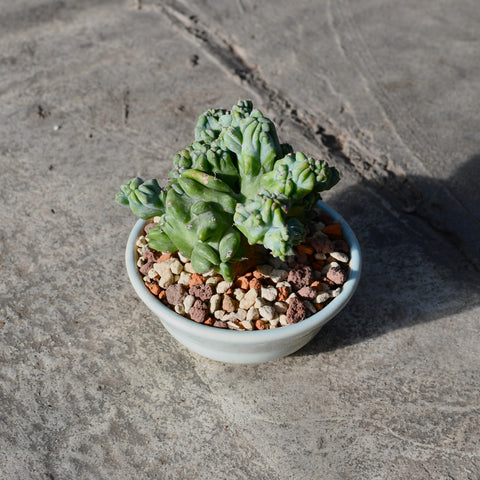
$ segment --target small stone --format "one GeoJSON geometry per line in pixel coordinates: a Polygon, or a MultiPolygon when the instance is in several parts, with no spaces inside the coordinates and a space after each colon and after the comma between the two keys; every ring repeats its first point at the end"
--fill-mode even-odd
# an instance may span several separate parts
{"type": "Polygon", "coordinates": [[[204,323],[204,325],[212,326],[214,322],[214,321],[211,317],[207,317],[207,318],[204,323]]]}
{"type": "Polygon", "coordinates": [[[158,262],[162,262],[173,258],[173,254],[169,252],[168,252],[160,255],[156,260],[158,262]]]}
{"type": "Polygon", "coordinates": [[[275,283],[277,283],[287,278],[288,274],[288,271],[283,269],[273,269],[270,275],[271,280],[275,283]]]}
{"type": "Polygon", "coordinates": [[[192,320],[198,323],[202,323],[207,319],[208,315],[208,310],[207,306],[202,300],[198,299],[196,299],[193,305],[190,309],[188,313],[191,319],[192,320]]]}
{"type": "Polygon", "coordinates": [[[233,292],[234,297],[239,301],[242,300],[245,295],[245,291],[240,288],[235,288],[233,292]]]}
{"type": "Polygon", "coordinates": [[[297,293],[299,296],[305,299],[314,299],[317,295],[317,291],[309,286],[305,286],[298,290],[297,293]]]}
{"type": "Polygon", "coordinates": [[[221,295],[217,294],[215,294],[210,298],[209,305],[209,310],[211,314],[212,314],[216,313],[214,312],[220,309],[222,303],[222,299],[221,295]]]}
{"type": "Polygon", "coordinates": [[[169,286],[173,284],[175,280],[173,275],[169,269],[166,273],[161,276],[159,281],[158,282],[161,288],[165,289],[166,290],[169,286]]]}
{"type": "Polygon", "coordinates": [[[190,309],[193,305],[195,302],[196,298],[192,295],[188,295],[184,298],[183,303],[183,304],[185,308],[185,311],[188,315],[190,309]]]}
{"type": "Polygon", "coordinates": [[[248,309],[246,319],[250,321],[253,321],[258,319],[260,315],[259,316],[259,312],[257,308],[252,307],[248,309]]]}
{"type": "Polygon", "coordinates": [[[142,266],[139,270],[142,275],[147,275],[154,265],[154,262],[150,261],[151,262],[147,262],[144,264],[142,266]]]}
{"type": "Polygon", "coordinates": [[[230,296],[228,295],[224,295],[222,303],[222,309],[228,313],[235,311],[238,307],[238,301],[230,296]]]}
{"type": "Polygon", "coordinates": [[[274,303],[274,308],[276,312],[281,314],[286,313],[288,309],[288,304],[285,302],[279,301],[274,303]]]}
{"type": "Polygon", "coordinates": [[[179,251],[178,254],[177,254],[180,261],[184,264],[186,264],[190,262],[190,260],[182,254],[179,251]]]}
{"type": "Polygon", "coordinates": [[[179,258],[173,258],[171,263],[170,264],[170,269],[173,274],[178,275],[183,271],[183,267],[182,263],[177,259],[179,258]]]}
{"type": "Polygon", "coordinates": [[[216,292],[220,294],[224,294],[233,284],[233,282],[221,281],[217,284],[216,288],[216,292]]]}
{"type": "Polygon", "coordinates": [[[330,266],[330,267],[326,273],[326,278],[331,281],[337,285],[343,285],[347,279],[347,273],[340,267],[334,267],[330,266]]]}
{"type": "Polygon", "coordinates": [[[304,304],[300,299],[296,298],[292,298],[289,303],[289,305],[286,316],[286,320],[288,324],[292,324],[297,323],[302,320],[306,317],[307,312],[306,308],[304,304]]]}
{"type": "Polygon", "coordinates": [[[240,300],[239,307],[247,310],[253,307],[258,296],[258,292],[254,289],[250,289],[244,296],[244,297],[240,300]]]}
{"type": "Polygon", "coordinates": [[[262,287],[260,293],[261,297],[265,300],[269,302],[273,302],[277,299],[277,295],[278,293],[276,288],[272,286],[268,286],[266,287],[262,287]]]}
{"type": "Polygon", "coordinates": [[[265,305],[259,308],[259,316],[266,320],[270,320],[274,318],[276,316],[275,313],[274,307],[273,307],[269,305],[265,305]]]}
{"type": "Polygon", "coordinates": [[[317,253],[322,253],[324,254],[333,252],[335,249],[334,243],[327,237],[321,237],[315,236],[311,241],[310,243],[317,253]]]}
{"type": "Polygon", "coordinates": [[[222,321],[218,320],[215,320],[213,324],[213,327],[226,329],[227,328],[228,328],[226,323],[222,321]]]}
{"type": "Polygon", "coordinates": [[[318,261],[325,260],[327,258],[326,255],[327,254],[321,253],[315,253],[314,255],[314,259],[318,261]]]}
{"type": "Polygon", "coordinates": [[[247,311],[244,309],[239,308],[235,313],[236,313],[237,317],[240,321],[242,321],[246,320],[247,316],[247,311]]]}
{"type": "Polygon", "coordinates": [[[262,287],[262,283],[260,280],[260,279],[253,277],[255,278],[250,279],[249,284],[249,289],[260,290],[262,287]]]}
{"type": "Polygon", "coordinates": [[[145,237],[146,236],[140,235],[142,236],[139,236],[136,242],[136,246],[138,247],[142,247],[146,245],[147,245],[147,241],[145,237]]]}
{"type": "Polygon", "coordinates": [[[152,268],[148,271],[147,275],[150,279],[154,279],[158,277],[159,276],[157,272],[152,268]]]}
{"type": "Polygon", "coordinates": [[[205,278],[201,275],[195,272],[196,273],[192,273],[192,274],[189,285],[191,287],[195,285],[199,285],[204,283],[205,282],[205,278]]]}
{"type": "Polygon", "coordinates": [[[333,252],[329,255],[338,261],[342,263],[348,263],[349,261],[349,257],[346,253],[342,252],[333,252]]]}
{"type": "Polygon", "coordinates": [[[184,271],[182,271],[179,276],[177,283],[179,283],[188,287],[191,279],[191,274],[184,271]]]}
{"type": "Polygon", "coordinates": [[[171,259],[166,261],[158,262],[154,263],[153,268],[160,276],[162,276],[168,273],[172,273],[170,269],[171,259]]]}
{"type": "Polygon", "coordinates": [[[192,274],[196,273],[191,264],[191,262],[188,262],[184,264],[184,269],[187,273],[191,273],[192,274]]]}
{"type": "Polygon", "coordinates": [[[268,322],[270,329],[277,328],[281,318],[284,318],[285,324],[286,326],[286,315],[280,315],[280,316],[273,319],[268,322]]]}
{"type": "Polygon", "coordinates": [[[220,277],[216,276],[212,276],[208,278],[207,278],[205,282],[205,283],[213,286],[214,287],[219,283],[220,279],[220,277]]]}
{"type": "Polygon", "coordinates": [[[185,316],[185,308],[183,304],[181,303],[174,306],[174,311],[178,314],[183,316],[184,314],[185,316]]]}
{"type": "Polygon", "coordinates": [[[267,304],[267,302],[261,297],[257,297],[257,299],[255,301],[254,307],[257,308],[259,308],[267,304]]]}
{"type": "Polygon", "coordinates": [[[193,284],[189,289],[188,293],[204,301],[209,300],[213,296],[214,292],[214,290],[212,286],[208,284],[193,284]]]}
{"type": "Polygon", "coordinates": [[[253,330],[253,326],[252,322],[246,320],[242,320],[241,323],[245,330],[253,330]]]}
{"type": "Polygon", "coordinates": [[[303,302],[307,311],[307,313],[313,314],[316,313],[317,310],[312,302],[308,300],[304,300],[303,302]]]}
{"type": "Polygon", "coordinates": [[[241,289],[246,290],[249,288],[249,281],[247,277],[246,276],[242,276],[237,278],[233,286],[241,289]]]}
{"type": "Polygon", "coordinates": [[[187,294],[185,285],[178,284],[173,284],[169,286],[166,290],[166,298],[167,302],[171,305],[177,305],[183,302],[187,294]]]}
{"type": "Polygon", "coordinates": [[[154,282],[152,283],[147,283],[145,284],[151,293],[156,296],[159,294],[161,289],[158,283],[154,282]]]}
{"type": "Polygon", "coordinates": [[[315,303],[320,304],[321,304],[327,301],[331,298],[331,294],[327,292],[322,292],[317,295],[315,299],[315,303]]]}
{"type": "Polygon", "coordinates": [[[265,323],[265,322],[259,319],[258,318],[255,322],[255,328],[258,330],[264,330],[266,328],[265,323]]]}
{"type": "Polygon", "coordinates": [[[215,318],[220,320],[223,319],[226,314],[227,313],[223,310],[215,310],[214,314],[213,312],[215,318]]]}
{"type": "Polygon", "coordinates": [[[336,298],[341,292],[341,288],[337,288],[335,289],[330,291],[331,296],[334,298],[336,298]]]}
{"type": "Polygon", "coordinates": [[[309,266],[297,264],[292,268],[288,274],[288,278],[287,280],[292,286],[296,290],[298,290],[305,286],[308,286],[313,280],[312,268],[309,266]]]}
{"type": "Polygon", "coordinates": [[[289,325],[286,315],[281,315],[278,320],[281,326],[285,326],[289,325]]]}

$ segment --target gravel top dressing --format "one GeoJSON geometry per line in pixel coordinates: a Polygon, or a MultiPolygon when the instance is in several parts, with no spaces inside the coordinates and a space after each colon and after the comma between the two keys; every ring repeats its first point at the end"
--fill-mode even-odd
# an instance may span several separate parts
{"type": "Polygon", "coordinates": [[[283,261],[271,255],[263,248],[254,248],[248,257],[235,265],[236,274],[233,281],[226,281],[217,273],[212,270],[202,274],[195,273],[190,261],[179,253],[163,253],[149,249],[146,237],[149,229],[157,224],[159,218],[153,218],[151,222],[146,224],[143,235],[138,238],[136,243],[138,258],[137,267],[149,292],[178,314],[197,322],[214,327],[248,331],[269,329],[287,326],[299,322],[320,310],[339,294],[349,274],[349,247],[343,238],[341,224],[317,209],[313,213],[305,242],[295,248],[296,253],[283,261]]]}

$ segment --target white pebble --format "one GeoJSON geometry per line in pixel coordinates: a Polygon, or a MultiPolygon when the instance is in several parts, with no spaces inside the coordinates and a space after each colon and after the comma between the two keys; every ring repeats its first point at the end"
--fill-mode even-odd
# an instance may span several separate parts
{"type": "Polygon", "coordinates": [[[275,302],[274,307],[275,311],[281,314],[285,313],[288,309],[288,305],[286,302],[278,301],[279,302],[275,302]]]}
{"type": "Polygon", "coordinates": [[[153,269],[161,276],[162,276],[167,273],[172,273],[170,269],[170,265],[171,265],[173,259],[168,259],[168,260],[157,262],[153,265],[153,269]]]}
{"type": "Polygon", "coordinates": [[[226,292],[233,284],[233,282],[221,281],[217,284],[216,289],[217,293],[222,294],[226,292]]]}
{"type": "Polygon", "coordinates": [[[239,301],[243,299],[245,295],[245,293],[242,289],[238,288],[236,288],[233,292],[234,297],[239,301]]]}
{"type": "Polygon", "coordinates": [[[297,298],[297,295],[294,293],[292,293],[287,297],[286,302],[289,303],[290,303],[291,299],[293,298],[297,298]]]}
{"type": "Polygon", "coordinates": [[[181,303],[180,303],[176,305],[175,304],[174,309],[177,314],[183,315],[187,312],[185,312],[185,308],[183,304],[181,303]]]}
{"type": "Polygon", "coordinates": [[[137,239],[136,244],[137,247],[142,247],[148,244],[147,243],[145,236],[142,235],[137,239]]]}
{"type": "Polygon", "coordinates": [[[253,330],[253,325],[250,321],[246,320],[242,320],[244,321],[241,321],[242,326],[246,329],[244,330],[253,330]]]}
{"type": "Polygon", "coordinates": [[[244,297],[240,300],[239,307],[247,310],[253,307],[258,296],[258,292],[254,289],[250,289],[244,296],[244,297]]]}
{"type": "Polygon", "coordinates": [[[246,320],[247,316],[247,311],[243,309],[239,308],[236,313],[237,317],[238,320],[242,321],[246,320]]]}
{"type": "Polygon", "coordinates": [[[335,289],[330,291],[331,296],[334,298],[338,296],[341,292],[341,287],[335,289]]]}
{"type": "Polygon", "coordinates": [[[214,317],[219,320],[222,320],[224,317],[226,313],[224,310],[216,310],[214,313],[214,317]]]}
{"type": "Polygon", "coordinates": [[[170,269],[173,274],[178,275],[183,271],[183,265],[177,258],[173,258],[171,263],[170,264],[170,269]]]}
{"type": "Polygon", "coordinates": [[[221,295],[217,294],[214,294],[210,299],[209,303],[209,307],[210,313],[214,314],[216,310],[218,310],[220,307],[222,302],[222,298],[221,295]]]}
{"type": "Polygon", "coordinates": [[[147,275],[150,279],[154,279],[159,276],[157,272],[156,272],[153,268],[148,271],[147,275]]]}
{"type": "Polygon", "coordinates": [[[161,217],[160,216],[156,216],[153,218],[153,222],[155,223],[159,223],[161,221],[161,217]]]}
{"type": "Polygon", "coordinates": [[[333,252],[329,255],[340,262],[344,263],[348,263],[349,261],[349,257],[346,253],[342,252],[333,252]]]}
{"type": "Polygon", "coordinates": [[[322,253],[319,252],[314,254],[314,259],[317,260],[324,260],[326,259],[326,255],[323,253],[322,253]]]}
{"type": "Polygon", "coordinates": [[[178,253],[178,257],[180,261],[184,264],[189,263],[190,260],[179,252],[178,253]]]}
{"type": "Polygon", "coordinates": [[[288,273],[288,271],[281,269],[275,269],[271,272],[270,277],[274,283],[277,283],[283,280],[287,277],[288,273]]]}
{"type": "Polygon", "coordinates": [[[279,317],[277,317],[269,321],[270,328],[277,328],[280,320],[279,321],[279,317]]]}
{"type": "Polygon", "coordinates": [[[215,286],[219,283],[220,279],[219,277],[215,275],[216,276],[212,276],[206,279],[205,283],[210,285],[215,286]]]}
{"type": "Polygon", "coordinates": [[[260,308],[268,303],[261,297],[257,297],[256,301],[255,299],[254,307],[256,308],[260,308]]]}
{"type": "Polygon", "coordinates": [[[185,309],[185,313],[188,313],[191,308],[195,302],[196,298],[192,295],[188,295],[184,298],[183,303],[185,309]]]}
{"type": "Polygon", "coordinates": [[[266,287],[261,287],[261,297],[265,300],[269,302],[272,302],[276,300],[277,296],[278,293],[276,288],[272,286],[268,286],[266,287]]]}
{"type": "Polygon", "coordinates": [[[246,319],[250,321],[254,321],[258,319],[260,315],[259,316],[259,312],[257,308],[252,307],[248,309],[246,319]]]}
{"type": "Polygon", "coordinates": [[[173,284],[175,280],[173,275],[169,269],[165,274],[161,276],[159,281],[158,282],[161,288],[165,289],[169,286],[173,284]]]}
{"type": "Polygon", "coordinates": [[[273,319],[276,315],[275,316],[275,311],[273,307],[269,305],[265,305],[261,307],[260,306],[259,311],[260,317],[264,318],[265,320],[269,320],[273,319]]]}
{"type": "Polygon", "coordinates": [[[331,296],[332,295],[328,292],[322,292],[318,294],[315,299],[315,303],[320,304],[321,304],[327,301],[331,296]]]}
{"type": "Polygon", "coordinates": [[[179,276],[177,283],[187,286],[189,286],[189,285],[191,278],[192,275],[191,274],[184,271],[182,271],[179,276]]]}
{"type": "Polygon", "coordinates": [[[280,315],[279,319],[279,323],[283,326],[285,326],[289,325],[287,321],[287,316],[285,315],[280,315]]]}
{"type": "Polygon", "coordinates": [[[192,273],[196,273],[191,264],[191,262],[188,262],[184,264],[184,270],[189,273],[194,274],[192,273]]]}

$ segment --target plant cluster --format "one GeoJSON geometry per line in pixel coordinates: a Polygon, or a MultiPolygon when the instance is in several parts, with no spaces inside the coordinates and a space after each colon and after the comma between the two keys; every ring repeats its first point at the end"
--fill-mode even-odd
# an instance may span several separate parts
{"type": "Polygon", "coordinates": [[[339,181],[338,171],[321,160],[315,160],[299,152],[295,153],[289,144],[280,144],[274,124],[252,105],[252,101],[239,101],[231,110],[211,109],[200,116],[195,128],[195,141],[174,156],[172,169],[166,187],[161,187],[156,179],[146,181],[136,178],[122,186],[116,197],[118,203],[128,206],[141,219],[160,218],[158,225],[149,229],[147,239],[150,248],[162,252],[179,252],[192,261],[192,266],[199,274],[213,269],[230,281],[233,276],[233,264],[245,257],[245,245],[260,244],[282,259],[294,253],[292,248],[301,243],[306,235],[305,224],[322,191],[329,189],[339,181]]]}

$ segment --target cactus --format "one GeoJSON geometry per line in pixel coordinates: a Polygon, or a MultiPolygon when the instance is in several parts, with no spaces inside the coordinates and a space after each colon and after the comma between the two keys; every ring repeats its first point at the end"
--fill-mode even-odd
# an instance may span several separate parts
{"type": "Polygon", "coordinates": [[[200,115],[195,128],[195,141],[175,155],[167,186],[161,189],[156,180],[144,181],[137,178],[122,186],[115,199],[121,204],[129,206],[136,215],[144,219],[156,216],[160,219],[157,226],[150,228],[147,237],[150,248],[165,252],[179,251],[192,262],[192,267],[199,273],[205,273],[212,268],[229,281],[233,276],[233,264],[244,257],[246,244],[260,244],[271,251],[272,255],[282,258],[293,253],[293,247],[303,242],[305,214],[312,209],[321,192],[330,189],[339,181],[338,171],[323,161],[310,158],[300,152],[295,153],[289,144],[280,144],[274,124],[248,101],[239,101],[231,110],[211,109],[200,115]]]}

